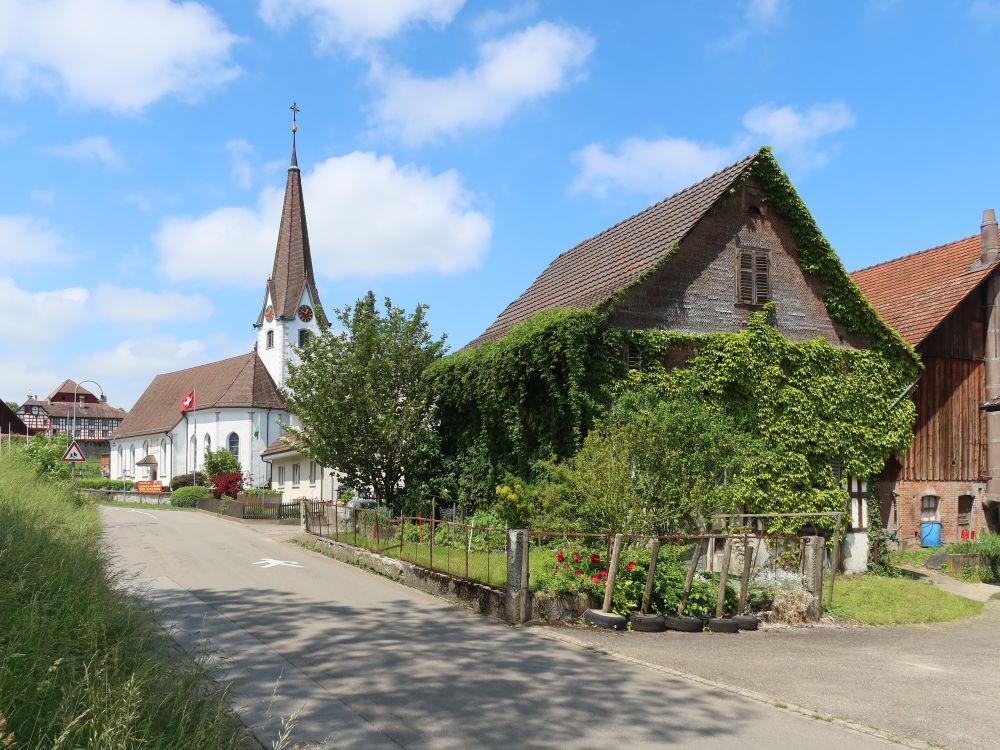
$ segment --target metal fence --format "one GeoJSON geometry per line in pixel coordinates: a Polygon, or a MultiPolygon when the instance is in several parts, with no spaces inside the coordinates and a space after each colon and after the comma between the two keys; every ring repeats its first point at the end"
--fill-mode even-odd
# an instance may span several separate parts
{"type": "Polygon", "coordinates": [[[232,500],[225,501],[215,498],[198,499],[195,506],[199,509],[239,519],[254,520],[268,520],[277,521],[300,518],[300,507],[298,501],[270,503],[249,503],[232,500]]]}
{"type": "Polygon", "coordinates": [[[442,520],[420,516],[391,516],[381,511],[362,509],[349,509],[334,503],[312,501],[306,505],[306,527],[309,532],[343,543],[416,564],[421,567],[500,588],[506,586],[506,529],[477,527],[473,524],[442,520]]]}

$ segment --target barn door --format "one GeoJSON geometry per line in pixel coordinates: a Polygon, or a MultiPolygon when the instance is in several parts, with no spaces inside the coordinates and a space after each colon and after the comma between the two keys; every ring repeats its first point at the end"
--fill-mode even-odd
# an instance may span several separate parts
{"type": "Polygon", "coordinates": [[[958,512],[957,525],[959,538],[964,537],[963,532],[971,532],[972,528],[972,519],[973,497],[969,495],[963,495],[958,497],[958,512]]]}

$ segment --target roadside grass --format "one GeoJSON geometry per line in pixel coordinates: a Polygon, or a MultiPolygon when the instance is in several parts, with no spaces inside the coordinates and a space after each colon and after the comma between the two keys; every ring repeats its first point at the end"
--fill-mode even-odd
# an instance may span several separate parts
{"type": "Polygon", "coordinates": [[[899,551],[892,551],[890,554],[890,563],[894,565],[907,564],[916,567],[924,567],[927,560],[936,552],[941,548],[916,548],[912,549],[899,551]]]}
{"type": "Polygon", "coordinates": [[[984,603],[965,598],[939,589],[931,583],[903,578],[892,578],[863,574],[839,577],[836,583],[833,602],[827,609],[835,617],[873,625],[892,625],[943,622],[969,617],[981,613],[984,603]]]}
{"type": "Polygon", "coordinates": [[[194,511],[196,508],[188,507],[178,507],[168,503],[156,504],[133,502],[107,501],[101,501],[99,504],[104,506],[139,509],[144,510],[154,510],[158,511],[162,510],[171,511],[194,511]]]}
{"type": "Polygon", "coordinates": [[[229,710],[228,687],[212,680],[205,666],[182,656],[140,603],[124,590],[122,581],[110,571],[99,539],[101,525],[96,505],[82,500],[67,482],[39,480],[21,455],[0,458],[0,709],[17,748],[168,748],[187,749],[247,747],[247,733],[229,710]]]}

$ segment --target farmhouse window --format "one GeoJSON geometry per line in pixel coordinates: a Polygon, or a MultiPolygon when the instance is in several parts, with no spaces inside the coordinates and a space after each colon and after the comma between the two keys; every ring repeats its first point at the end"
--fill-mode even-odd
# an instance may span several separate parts
{"type": "Polygon", "coordinates": [[[298,487],[300,483],[300,463],[296,463],[292,465],[292,487],[298,487]]]}
{"type": "Polygon", "coordinates": [[[309,468],[309,485],[314,486],[316,482],[316,464],[314,461],[310,461],[309,468]]]}
{"type": "Polygon", "coordinates": [[[626,351],[625,355],[627,367],[628,370],[642,370],[641,351],[632,343],[630,342],[626,344],[626,351]]]}
{"type": "Polygon", "coordinates": [[[277,483],[280,485],[284,485],[285,479],[285,466],[278,466],[277,483]]]}
{"type": "Polygon", "coordinates": [[[768,250],[749,248],[740,248],[739,253],[739,264],[737,278],[737,295],[739,303],[755,305],[762,305],[771,298],[769,255],[768,250]]]}
{"type": "Polygon", "coordinates": [[[938,505],[939,497],[928,495],[921,498],[921,522],[935,522],[937,518],[938,505]]]}

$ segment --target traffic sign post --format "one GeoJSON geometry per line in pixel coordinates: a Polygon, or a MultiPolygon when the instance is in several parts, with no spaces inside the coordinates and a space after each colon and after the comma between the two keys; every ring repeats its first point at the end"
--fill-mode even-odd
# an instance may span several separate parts
{"type": "Polygon", "coordinates": [[[74,463],[81,462],[85,462],[86,458],[81,448],[76,440],[73,440],[69,445],[62,457],[63,461],[74,463]]]}

